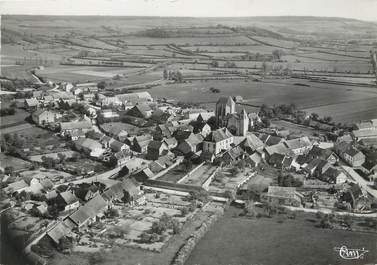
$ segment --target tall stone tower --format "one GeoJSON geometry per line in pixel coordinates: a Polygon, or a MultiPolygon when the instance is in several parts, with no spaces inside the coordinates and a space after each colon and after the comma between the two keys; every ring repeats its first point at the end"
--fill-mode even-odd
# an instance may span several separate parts
{"type": "Polygon", "coordinates": [[[221,97],[216,104],[216,108],[215,112],[217,124],[220,127],[225,127],[227,122],[226,118],[228,114],[232,114],[235,113],[235,104],[234,100],[230,97],[221,97]]]}
{"type": "Polygon", "coordinates": [[[249,120],[247,112],[243,109],[240,116],[240,127],[239,129],[240,135],[245,136],[248,130],[249,126],[249,120]]]}

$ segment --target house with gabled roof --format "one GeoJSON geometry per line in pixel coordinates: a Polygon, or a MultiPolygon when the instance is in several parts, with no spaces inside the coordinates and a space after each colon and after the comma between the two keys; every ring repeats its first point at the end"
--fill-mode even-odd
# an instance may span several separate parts
{"type": "Polygon", "coordinates": [[[184,155],[186,155],[190,153],[196,153],[201,150],[202,150],[202,145],[204,138],[201,134],[195,134],[191,133],[189,137],[181,142],[177,147],[177,150],[184,155]]]}
{"type": "Polygon", "coordinates": [[[136,159],[134,158],[132,159],[128,159],[130,160],[126,161],[123,167],[129,173],[127,174],[131,174],[136,171],[142,169],[146,167],[146,166],[143,165],[140,159],[136,159]]]}
{"type": "Polygon", "coordinates": [[[174,164],[176,160],[175,159],[174,155],[170,153],[160,157],[156,160],[152,162],[148,165],[148,168],[155,174],[156,174],[169,167],[174,164]]]}
{"type": "Polygon", "coordinates": [[[210,134],[206,136],[203,142],[203,151],[206,152],[212,153],[216,155],[221,152],[221,151],[230,149],[232,144],[233,144],[234,138],[234,137],[226,128],[222,128],[211,132],[210,134]]]}
{"type": "Polygon", "coordinates": [[[174,132],[175,132],[177,128],[171,125],[165,124],[161,124],[156,127],[156,134],[157,138],[170,138],[172,137],[174,132]]]}
{"type": "Polygon", "coordinates": [[[146,135],[137,136],[133,138],[133,142],[132,149],[137,152],[142,153],[146,153],[147,151],[148,145],[153,139],[152,135],[148,134],[144,134],[146,135]]]}
{"type": "Polygon", "coordinates": [[[102,144],[99,142],[95,140],[88,138],[81,138],[75,141],[74,142],[75,147],[78,151],[82,151],[89,155],[93,157],[97,157],[98,158],[103,154],[105,150],[102,148],[102,144]]]}
{"type": "Polygon", "coordinates": [[[24,107],[29,110],[33,110],[37,109],[37,108],[39,105],[39,101],[35,98],[31,98],[29,99],[25,99],[24,102],[24,107]]]}
{"type": "Polygon", "coordinates": [[[303,156],[303,162],[305,162],[307,163],[316,158],[326,160],[331,164],[332,164],[336,163],[339,159],[338,157],[332,150],[328,149],[323,149],[319,147],[316,145],[314,145],[310,150],[308,153],[303,156]]]}
{"type": "Polygon", "coordinates": [[[243,149],[239,146],[236,146],[228,150],[222,155],[221,160],[224,164],[228,165],[240,160],[245,159],[245,153],[243,149]]]}
{"type": "Polygon", "coordinates": [[[123,151],[120,151],[114,154],[114,156],[117,160],[117,165],[120,166],[124,165],[129,159],[130,161],[130,151],[126,150],[121,150],[123,151]]]}
{"type": "Polygon", "coordinates": [[[124,195],[124,191],[123,186],[121,182],[119,182],[114,184],[104,191],[102,194],[103,199],[109,204],[107,205],[111,205],[115,202],[119,202],[123,199],[124,195]]]}
{"type": "Polygon", "coordinates": [[[204,122],[198,122],[196,123],[195,123],[193,132],[195,133],[199,133],[205,137],[209,134],[211,133],[211,128],[209,124],[204,122]]]}
{"type": "Polygon", "coordinates": [[[142,183],[149,179],[153,179],[155,175],[150,168],[146,168],[141,170],[140,170],[136,172],[132,175],[132,179],[133,178],[137,181],[141,183],[142,183]]]}
{"type": "Polygon", "coordinates": [[[62,222],[60,222],[50,230],[47,232],[47,236],[57,245],[59,244],[61,239],[65,237],[71,233],[71,229],[65,224],[62,222]]]}
{"type": "Polygon", "coordinates": [[[145,197],[143,196],[143,192],[141,189],[141,185],[135,181],[129,178],[124,178],[122,182],[122,186],[124,191],[124,201],[132,205],[140,205],[145,203],[145,197]]]}
{"type": "Polygon", "coordinates": [[[254,153],[246,157],[245,161],[252,167],[256,167],[260,165],[262,162],[262,156],[257,152],[254,153]]]}
{"type": "Polygon", "coordinates": [[[117,152],[129,150],[130,149],[129,146],[124,143],[121,142],[114,139],[113,138],[110,142],[109,147],[113,152],[117,152]]]}
{"type": "Polygon", "coordinates": [[[54,112],[43,109],[39,109],[35,111],[34,111],[31,116],[33,121],[38,125],[42,125],[50,123],[54,123],[56,119],[56,115],[54,112]]]}
{"type": "Polygon", "coordinates": [[[100,190],[99,187],[94,184],[86,183],[81,183],[77,189],[75,191],[75,195],[80,199],[83,201],[88,201],[99,194],[100,190]]]}
{"type": "Polygon", "coordinates": [[[287,154],[291,154],[291,152],[284,143],[280,143],[275,145],[270,146],[266,146],[264,149],[266,154],[266,157],[269,157],[276,153],[285,155],[287,154]]]}
{"type": "Polygon", "coordinates": [[[366,159],[365,155],[355,147],[354,147],[352,143],[342,142],[338,143],[336,143],[335,148],[335,150],[340,157],[347,163],[353,167],[360,166],[364,164],[366,159]]]}
{"type": "Polygon", "coordinates": [[[264,146],[264,144],[255,134],[249,133],[248,133],[245,138],[240,144],[240,145],[244,150],[246,152],[249,154],[251,154],[255,152],[257,150],[262,150],[264,146]]]}
{"type": "Polygon", "coordinates": [[[85,133],[93,129],[91,121],[85,120],[81,120],[83,121],[65,122],[61,122],[60,125],[60,134],[63,136],[70,136],[73,132],[77,131],[81,131],[85,133]]]}
{"type": "Polygon", "coordinates": [[[297,207],[301,207],[304,196],[300,193],[296,191],[296,188],[292,187],[268,186],[268,191],[266,194],[262,194],[261,199],[263,201],[268,202],[274,205],[284,205],[297,207]]]}
{"type": "Polygon", "coordinates": [[[341,184],[346,182],[347,181],[347,177],[343,172],[336,168],[332,166],[330,166],[321,174],[318,175],[318,179],[319,179],[330,184],[341,184]]]}
{"type": "Polygon", "coordinates": [[[79,228],[85,225],[87,225],[96,221],[98,217],[99,217],[103,216],[103,212],[105,211],[107,207],[107,203],[106,202],[102,197],[101,195],[97,195],[97,196],[93,198],[84,205],[82,206],[76,211],[69,216],[64,222],[69,227],[73,228],[75,227],[79,228]]]}
{"type": "Polygon", "coordinates": [[[132,108],[129,111],[128,109],[127,115],[133,116],[134,117],[143,118],[145,119],[150,118],[153,112],[153,111],[148,104],[140,104],[136,105],[132,108]]]}
{"type": "Polygon", "coordinates": [[[268,146],[271,146],[279,144],[284,142],[285,140],[285,139],[280,137],[274,136],[267,134],[261,134],[259,137],[264,144],[268,146]]]}
{"type": "Polygon", "coordinates": [[[63,209],[66,211],[72,210],[78,208],[80,204],[78,199],[72,191],[64,191],[66,192],[59,193],[57,197],[56,196],[56,201],[59,207],[63,209]]]}

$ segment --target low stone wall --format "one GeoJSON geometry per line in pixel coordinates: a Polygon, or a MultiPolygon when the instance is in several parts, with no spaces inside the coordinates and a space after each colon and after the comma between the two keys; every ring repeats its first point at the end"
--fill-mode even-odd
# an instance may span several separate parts
{"type": "Polygon", "coordinates": [[[158,187],[162,188],[171,189],[175,190],[188,192],[193,191],[198,191],[203,190],[202,187],[185,184],[173,183],[165,181],[155,180],[149,179],[147,180],[146,180],[144,184],[145,186],[158,187]]]}
{"type": "Polygon", "coordinates": [[[204,162],[203,162],[197,166],[192,170],[176,182],[176,183],[180,183],[187,179],[189,177],[196,171],[200,168],[206,163],[204,162]]]}
{"type": "Polygon", "coordinates": [[[204,235],[208,232],[211,227],[223,214],[223,212],[218,212],[209,217],[200,227],[200,228],[195,231],[186,241],[181,247],[179,250],[171,263],[171,265],[183,265],[186,261],[195,247],[196,245],[204,235]]]}

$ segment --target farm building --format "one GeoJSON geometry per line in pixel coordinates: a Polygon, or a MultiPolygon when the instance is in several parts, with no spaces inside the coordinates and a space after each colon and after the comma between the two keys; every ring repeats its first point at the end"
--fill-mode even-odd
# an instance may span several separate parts
{"type": "Polygon", "coordinates": [[[297,189],[293,187],[291,187],[268,186],[268,192],[262,195],[261,197],[262,201],[268,202],[275,205],[283,205],[299,207],[303,204],[302,203],[303,195],[295,190],[297,189]]]}

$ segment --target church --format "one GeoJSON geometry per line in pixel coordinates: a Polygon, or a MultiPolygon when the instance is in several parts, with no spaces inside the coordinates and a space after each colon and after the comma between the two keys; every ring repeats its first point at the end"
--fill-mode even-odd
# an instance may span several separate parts
{"type": "Polygon", "coordinates": [[[245,110],[240,113],[236,113],[236,104],[234,100],[230,97],[222,97],[217,101],[216,106],[216,110],[215,112],[217,125],[219,128],[226,127],[233,135],[240,136],[245,136],[248,130],[249,126],[249,119],[247,114],[245,110]]]}

